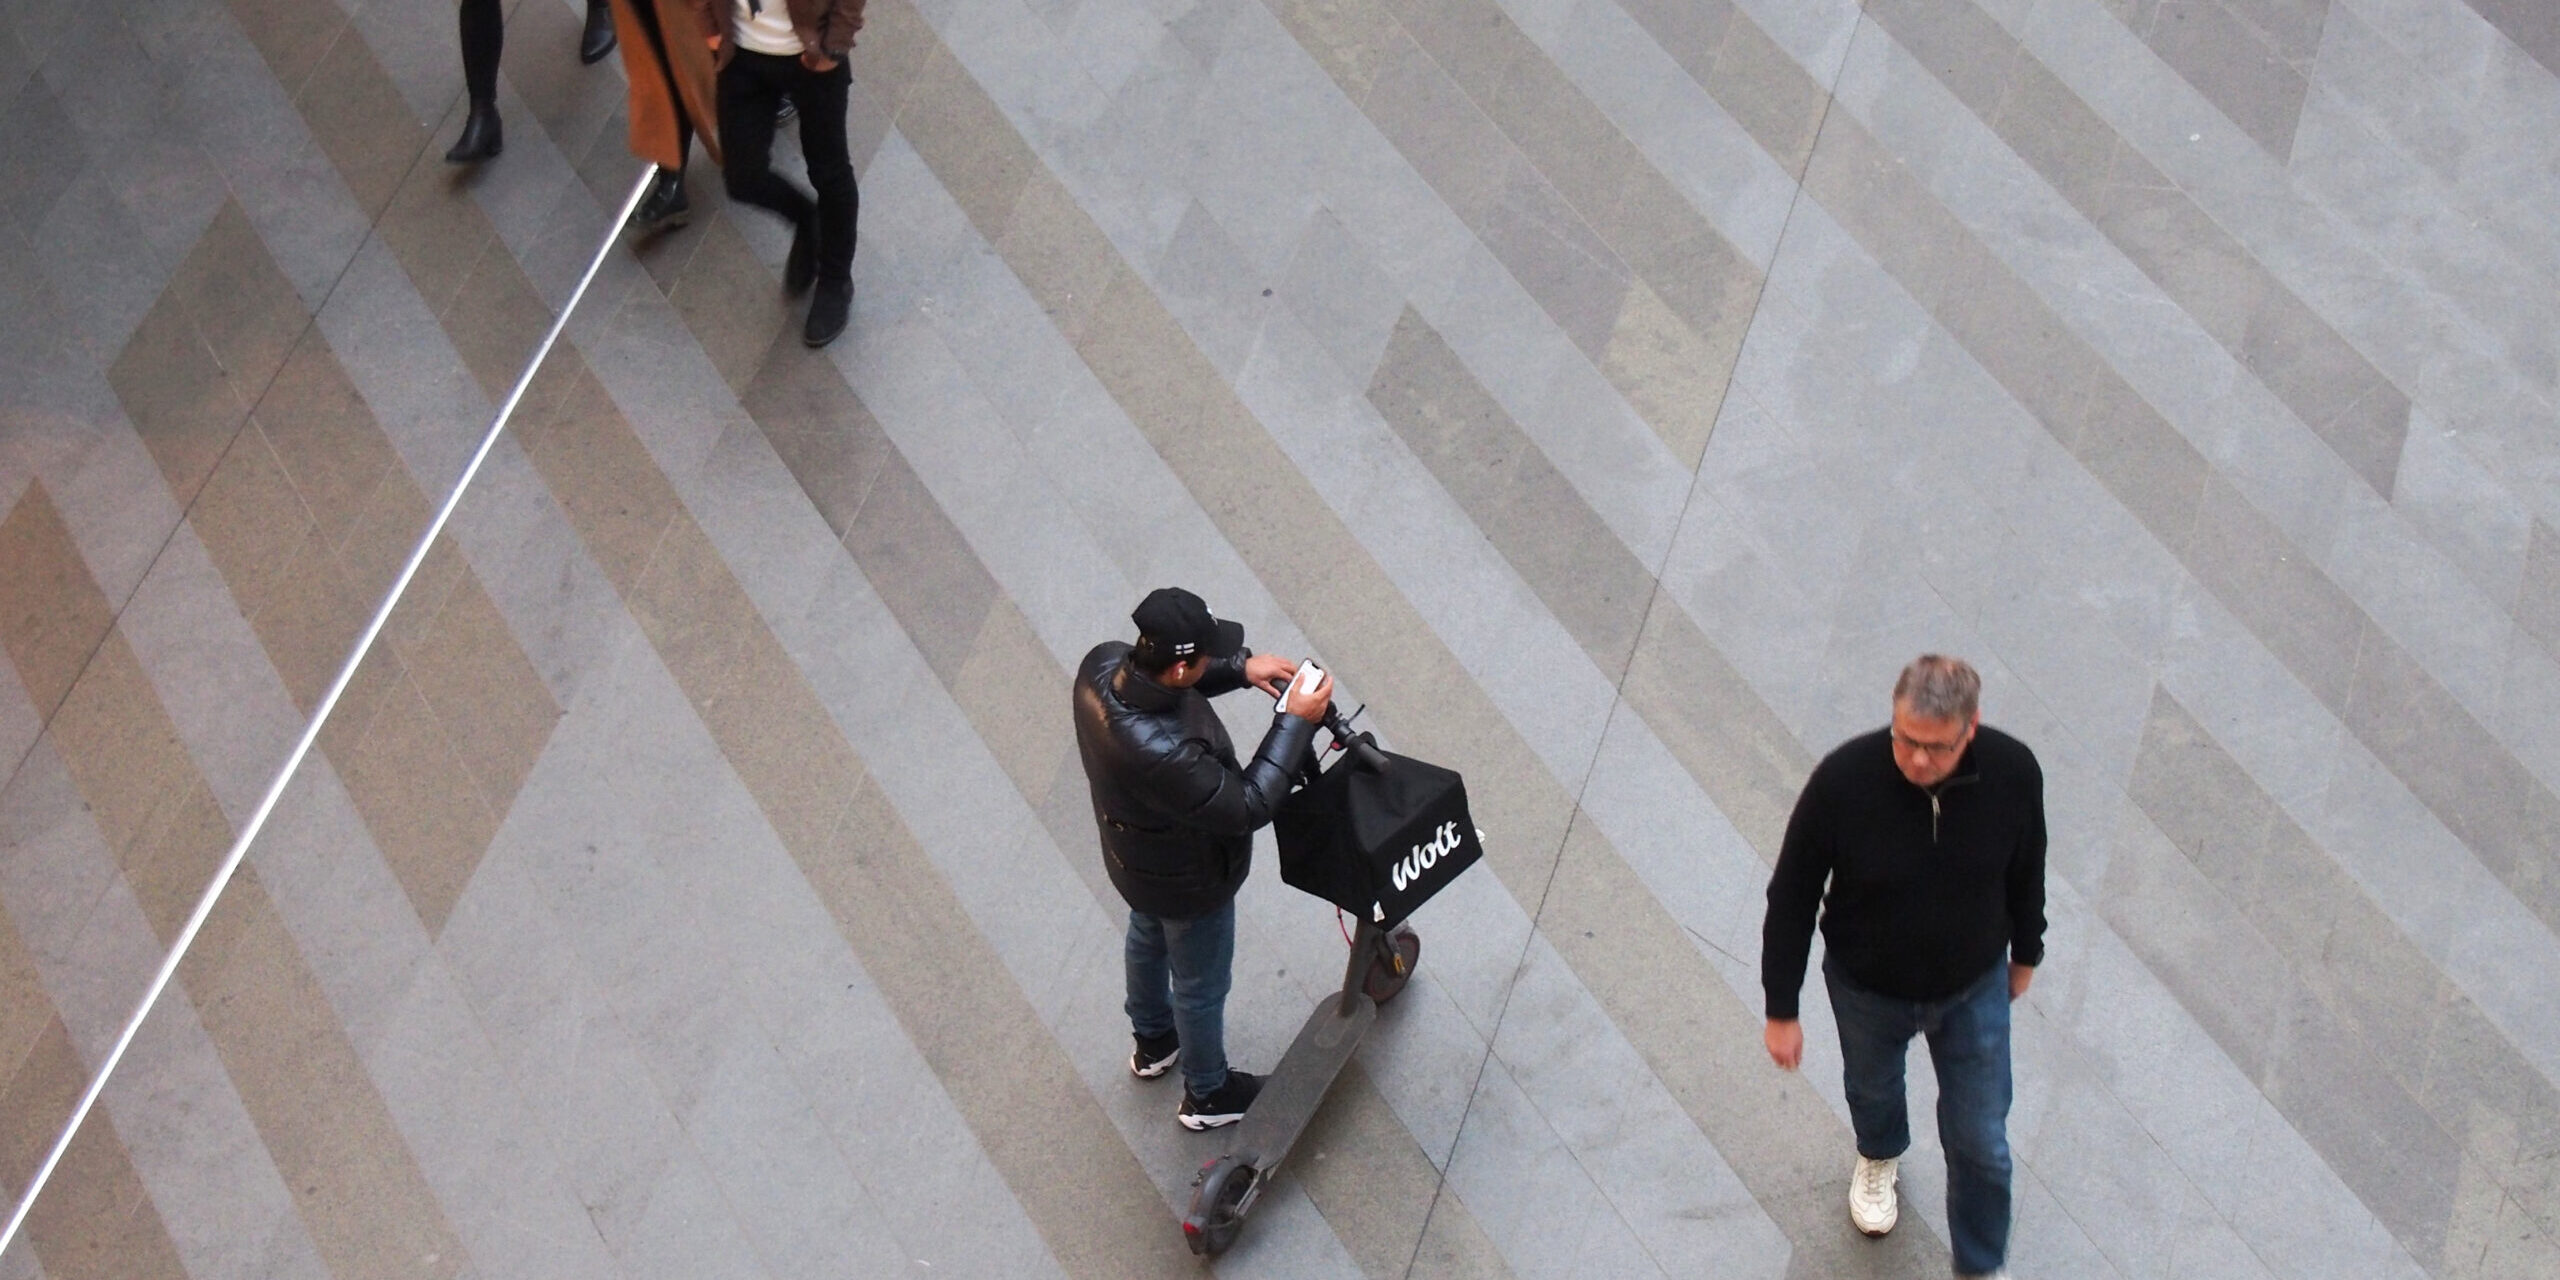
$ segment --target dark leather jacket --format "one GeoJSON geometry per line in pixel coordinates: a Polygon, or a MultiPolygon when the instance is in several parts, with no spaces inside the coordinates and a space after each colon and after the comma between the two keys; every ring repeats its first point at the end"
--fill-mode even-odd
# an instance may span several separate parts
{"type": "Polygon", "coordinates": [[[1243,653],[1220,662],[1192,689],[1167,689],[1127,665],[1131,645],[1115,641],[1096,646],[1080,665],[1073,692],[1075,726],[1109,877],[1132,909],[1169,918],[1191,918],[1219,908],[1233,897],[1249,874],[1252,832],[1271,821],[1306,755],[1316,726],[1299,717],[1278,713],[1249,767],[1239,765],[1228,733],[1209,704],[1208,697],[1245,687],[1243,653]]]}

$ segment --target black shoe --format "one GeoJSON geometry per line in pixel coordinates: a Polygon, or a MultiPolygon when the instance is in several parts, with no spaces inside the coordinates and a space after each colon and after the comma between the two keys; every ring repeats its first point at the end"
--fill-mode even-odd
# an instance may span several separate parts
{"type": "Polygon", "coordinates": [[[496,157],[503,149],[503,132],[498,112],[493,104],[471,106],[460,136],[445,157],[448,162],[458,164],[476,163],[496,157]]]}
{"type": "Polygon", "coordinates": [[[1163,1076],[1178,1059],[1180,1050],[1177,1033],[1169,1031],[1160,1036],[1152,1037],[1132,1034],[1135,1046],[1129,1064],[1130,1074],[1141,1079],[1153,1079],[1163,1076]]]}
{"type": "Polygon", "coordinates": [[[812,348],[824,347],[841,335],[848,323],[853,290],[850,280],[820,282],[814,291],[804,329],[804,344],[812,348]]]}
{"type": "Polygon", "coordinates": [[[816,218],[813,213],[798,224],[784,264],[783,285],[786,296],[797,296],[809,290],[815,278],[816,226],[816,218]]]}
{"type": "Polygon", "coordinates": [[[1231,1068],[1221,1086],[1206,1099],[1187,1093],[1178,1109],[1177,1119],[1182,1126],[1193,1131],[1202,1131],[1235,1123],[1241,1120],[1262,1088],[1263,1078],[1231,1068]]]}
{"type": "Polygon", "coordinates": [[[796,103],[787,96],[781,99],[774,118],[777,125],[787,123],[795,118],[797,114],[796,103]]]}
{"type": "Polygon", "coordinates": [[[582,64],[592,65],[610,54],[616,47],[617,37],[607,0],[589,0],[584,27],[579,45],[579,57],[582,64]]]}
{"type": "Polygon", "coordinates": [[[672,174],[661,171],[657,176],[632,216],[631,225],[645,235],[682,228],[689,221],[690,207],[681,174],[672,174]]]}

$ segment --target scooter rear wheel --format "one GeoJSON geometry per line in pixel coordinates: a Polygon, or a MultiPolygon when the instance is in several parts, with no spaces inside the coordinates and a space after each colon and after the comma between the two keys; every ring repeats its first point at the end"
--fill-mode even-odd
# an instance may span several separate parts
{"type": "Polygon", "coordinates": [[[1193,1202],[1182,1223],[1187,1245],[1196,1256],[1214,1257],[1226,1251],[1239,1236],[1243,1222],[1243,1206],[1257,1178],[1258,1170],[1241,1163],[1232,1154],[1221,1156],[1204,1166],[1195,1180],[1193,1202]]]}
{"type": "Polygon", "coordinates": [[[1400,924],[1388,933],[1384,941],[1391,954],[1376,956],[1364,977],[1362,990],[1381,1008],[1403,990],[1417,967],[1421,944],[1418,935],[1409,925],[1400,924]]]}

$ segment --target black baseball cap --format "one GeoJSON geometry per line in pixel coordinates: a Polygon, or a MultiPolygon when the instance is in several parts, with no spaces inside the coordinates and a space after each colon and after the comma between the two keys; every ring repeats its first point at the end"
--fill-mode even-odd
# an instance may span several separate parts
{"type": "Polygon", "coordinates": [[[1202,656],[1224,659],[1243,648],[1243,629],[1240,623],[1216,618],[1197,595],[1179,587],[1165,587],[1151,592],[1130,615],[1139,632],[1139,648],[1149,659],[1168,663],[1202,656]]]}

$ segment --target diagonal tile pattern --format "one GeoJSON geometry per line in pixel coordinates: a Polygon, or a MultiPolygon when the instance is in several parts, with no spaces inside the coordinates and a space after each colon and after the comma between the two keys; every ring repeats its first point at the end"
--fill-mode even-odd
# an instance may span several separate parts
{"type": "MultiPolygon", "coordinates": [[[[867,190],[853,333],[810,353],[777,286],[787,233],[695,167],[691,228],[618,246],[556,351],[0,1276],[1193,1275],[1171,1220],[1203,1151],[1122,1068],[1115,924],[1062,706],[1064,675],[1148,585],[1190,582],[1270,649],[1318,653],[1397,747],[1465,770],[1491,856],[1421,917],[1427,956],[1221,1272],[1283,1276],[1941,1275],[1947,1259],[1935,1130],[1916,1136],[1901,1230],[1870,1243],[1841,1221],[1849,1129],[1819,1000],[1803,1076],[1771,1071],[1756,1042],[1759,896],[1801,777],[1834,741],[1872,725],[1896,664],[1934,646],[1982,663],[1990,715],[2039,747],[2055,829],[2052,956],[2018,1023],[2018,1274],[2504,1278],[2560,1268],[2560,481],[2547,206],[2560,112],[2560,25],[2507,0],[873,0],[849,124],[867,190]]],[[[0,1181],[18,1185],[630,185],[618,69],[574,63],[580,0],[518,0],[504,70],[509,153],[473,174],[441,165],[460,89],[448,9],[341,0],[127,0],[0,8],[0,737],[0,1181]]],[[[1243,1064],[1267,1064],[1339,964],[1319,909],[1266,874],[1247,886],[1230,1035],[1243,1064]]]]}

